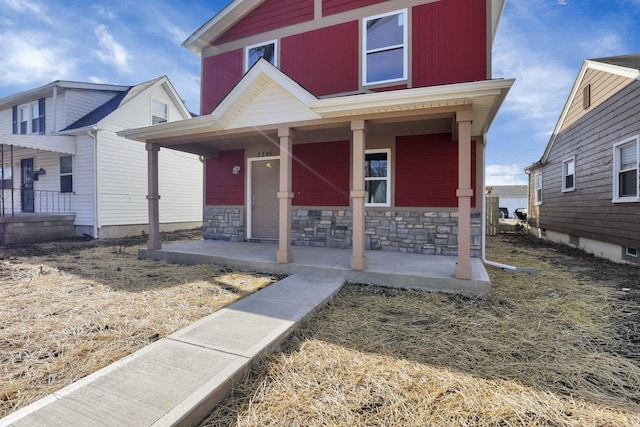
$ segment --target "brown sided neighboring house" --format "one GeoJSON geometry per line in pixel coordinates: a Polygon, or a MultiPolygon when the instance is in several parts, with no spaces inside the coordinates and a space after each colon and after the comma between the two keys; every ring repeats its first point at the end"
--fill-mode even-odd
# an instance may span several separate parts
{"type": "Polygon", "coordinates": [[[530,177],[529,217],[533,232],[540,237],[578,247],[596,255],[620,262],[640,263],[640,183],[638,171],[640,147],[640,54],[628,55],[585,60],[541,160],[527,168],[530,177]]]}

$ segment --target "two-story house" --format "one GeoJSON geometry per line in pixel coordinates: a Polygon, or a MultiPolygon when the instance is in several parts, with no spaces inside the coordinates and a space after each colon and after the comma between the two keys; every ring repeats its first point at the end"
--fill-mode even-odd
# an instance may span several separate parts
{"type": "Polygon", "coordinates": [[[577,247],[593,254],[619,262],[640,263],[640,176],[639,172],[640,153],[640,54],[593,59],[584,61],[554,130],[541,159],[526,169],[529,174],[529,215],[533,233],[538,237],[577,247]]]}
{"type": "MultiPolygon", "coordinates": [[[[144,146],[117,136],[116,132],[125,129],[192,118],[167,77],[163,77],[133,86],[57,81],[31,90],[0,98],[0,242],[4,244],[35,241],[64,237],[88,235],[94,238],[111,238],[148,232],[146,152],[144,146]]],[[[198,156],[167,150],[160,158],[163,174],[160,185],[163,190],[163,213],[159,220],[165,229],[190,228],[201,226],[202,197],[198,194],[202,188],[202,162],[198,156]]]]}
{"type": "MultiPolygon", "coordinates": [[[[486,134],[513,81],[491,78],[491,47],[505,0],[234,0],[182,44],[202,58],[201,117],[123,132],[126,137],[145,142],[151,154],[161,147],[205,155],[204,237],[208,239],[277,241],[277,262],[288,263],[293,259],[292,245],[352,248],[351,269],[366,270],[366,249],[457,256],[456,278],[471,278],[470,256],[480,256],[483,239],[481,228],[486,134]]],[[[149,189],[151,219],[157,221],[156,188],[149,189]]],[[[161,247],[150,235],[149,249],[161,247]]],[[[152,158],[150,172],[156,173],[152,158]]]]}

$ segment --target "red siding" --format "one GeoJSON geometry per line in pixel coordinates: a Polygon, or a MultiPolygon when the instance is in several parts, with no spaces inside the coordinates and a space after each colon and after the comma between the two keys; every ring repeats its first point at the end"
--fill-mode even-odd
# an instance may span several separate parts
{"type": "Polygon", "coordinates": [[[413,40],[412,59],[413,87],[420,87],[483,80],[490,78],[487,74],[486,1],[472,0],[445,0],[414,7],[412,14],[412,32],[413,40]]]}
{"type": "Polygon", "coordinates": [[[359,8],[389,0],[323,0],[322,6],[322,10],[323,16],[326,16],[359,8]]]}
{"type": "Polygon", "coordinates": [[[350,22],[281,39],[281,57],[280,66],[281,70],[316,96],[321,96],[358,90],[358,21],[350,22]]]}
{"type": "MultiPolygon", "coordinates": [[[[395,204],[399,207],[457,207],[456,189],[458,188],[458,144],[451,141],[451,134],[436,134],[432,135],[410,136],[397,137],[396,143],[395,204]]],[[[471,170],[472,176],[472,188],[476,189],[476,143],[472,142],[471,170]]],[[[472,200],[472,206],[475,207],[475,196],[472,200]]]]}
{"type": "Polygon", "coordinates": [[[221,151],[218,158],[213,158],[207,159],[206,168],[206,205],[244,205],[245,170],[245,166],[244,150],[221,151]],[[235,165],[240,166],[241,170],[239,174],[233,175],[232,170],[235,165]]]}
{"type": "Polygon", "coordinates": [[[201,109],[200,114],[210,114],[215,107],[227,94],[231,90],[241,77],[243,73],[243,51],[240,49],[205,58],[202,63],[202,86],[201,109]]]}
{"type": "Polygon", "coordinates": [[[249,13],[214,41],[214,44],[220,44],[296,24],[314,19],[314,0],[267,0],[249,13]]]}
{"type": "Polygon", "coordinates": [[[292,204],[296,206],[349,206],[349,200],[350,141],[329,142],[293,145],[292,184],[292,190],[294,194],[292,204]]]}

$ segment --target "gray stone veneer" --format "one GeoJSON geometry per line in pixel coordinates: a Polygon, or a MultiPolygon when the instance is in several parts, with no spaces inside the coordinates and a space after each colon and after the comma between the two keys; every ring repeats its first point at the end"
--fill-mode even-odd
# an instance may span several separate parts
{"type": "MultiPolygon", "coordinates": [[[[457,255],[458,212],[435,212],[367,210],[366,215],[366,249],[440,255],[457,255]]],[[[292,208],[292,245],[297,246],[306,246],[350,248],[352,235],[352,214],[350,210],[315,210],[292,208]]],[[[204,239],[242,241],[244,233],[243,208],[226,208],[207,206],[204,212],[204,239]]],[[[474,213],[471,218],[471,255],[478,258],[481,254],[481,213],[474,213]]]]}
{"type": "Polygon", "coordinates": [[[214,206],[205,206],[203,214],[203,238],[212,240],[239,241],[244,241],[244,208],[229,208],[214,206]]]}

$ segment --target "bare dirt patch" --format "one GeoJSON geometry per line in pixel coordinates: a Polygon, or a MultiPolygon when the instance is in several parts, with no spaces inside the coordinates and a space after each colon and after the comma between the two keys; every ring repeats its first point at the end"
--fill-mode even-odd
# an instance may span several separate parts
{"type": "Polygon", "coordinates": [[[296,331],[277,354],[266,356],[226,402],[215,410],[203,426],[260,425],[317,426],[323,425],[492,426],[640,426],[640,310],[638,296],[640,289],[640,271],[637,267],[614,264],[563,246],[555,245],[518,235],[502,235],[488,239],[488,258],[502,263],[538,269],[538,275],[488,268],[494,288],[490,295],[476,298],[348,284],[330,305],[296,331]]]}
{"type": "MultiPolygon", "coordinates": [[[[74,240],[34,245],[24,245],[0,249],[0,418],[69,384],[273,282],[276,278],[266,275],[244,273],[213,265],[184,266],[137,259],[137,248],[145,242],[143,237],[108,241],[90,241],[74,240]]],[[[163,241],[198,239],[201,231],[163,233],[163,241]]]]}

